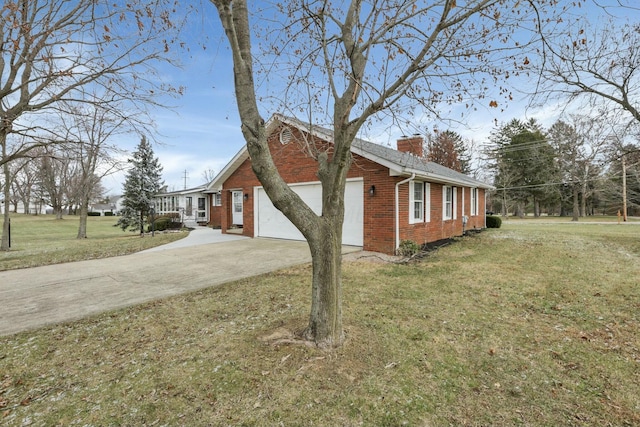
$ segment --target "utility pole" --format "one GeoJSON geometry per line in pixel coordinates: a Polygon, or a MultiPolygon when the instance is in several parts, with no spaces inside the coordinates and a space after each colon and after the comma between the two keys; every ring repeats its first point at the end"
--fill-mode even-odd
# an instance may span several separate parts
{"type": "Polygon", "coordinates": [[[622,213],[623,221],[627,222],[627,197],[626,174],[626,165],[625,156],[623,153],[622,158],[622,192],[623,204],[622,213]]]}
{"type": "Polygon", "coordinates": [[[184,177],[183,175],[184,181],[184,190],[188,189],[187,188],[187,184],[188,174],[187,170],[184,171],[184,177]]]}

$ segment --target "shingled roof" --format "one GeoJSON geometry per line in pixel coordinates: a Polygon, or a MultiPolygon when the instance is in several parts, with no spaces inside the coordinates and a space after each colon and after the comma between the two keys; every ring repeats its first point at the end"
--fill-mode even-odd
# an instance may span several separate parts
{"type": "MultiPolygon", "coordinates": [[[[466,175],[412,154],[357,138],[353,142],[351,146],[352,153],[359,155],[388,168],[391,176],[413,176],[433,182],[445,184],[488,189],[495,189],[491,185],[475,179],[466,175]]],[[[329,142],[333,142],[333,131],[317,125],[310,125],[297,119],[279,114],[274,114],[266,125],[268,135],[282,124],[297,128],[329,142]]],[[[216,191],[222,188],[222,184],[245,159],[249,158],[247,149],[245,146],[236,154],[207,187],[208,193],[216,191]]]]}
{"type": "MultiPolygon", "coordinates": [[[[392,175],[403,175],[410,176],[414,174],[418,177],[427,179],[432,182],[490,189],[495,189],[492,185],[475,179],[469,176],[433,162],[428,161],[424,158],[365,140],[356,138],[351,145],[352,152],[389,168],[392,175]]],[[[278,114],[272,117],[267,125],[268,129],[277,124],[282,123],[301,129],[327,141],[333,141],[333,131],[316,125],[311,126],[297,119],[278,114]]]]}

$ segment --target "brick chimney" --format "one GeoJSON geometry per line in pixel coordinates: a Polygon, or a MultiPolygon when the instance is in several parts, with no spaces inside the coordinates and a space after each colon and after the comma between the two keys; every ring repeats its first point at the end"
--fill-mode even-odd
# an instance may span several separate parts
{"type": "Polygon", "coordinates": [[[397,140],[397,147],[398,151],[406,152],[414,155],[418,157],[423,157],[423,151],[424,139],[420,134],[415,134],[409,137],[404,136],[397,140]]]}

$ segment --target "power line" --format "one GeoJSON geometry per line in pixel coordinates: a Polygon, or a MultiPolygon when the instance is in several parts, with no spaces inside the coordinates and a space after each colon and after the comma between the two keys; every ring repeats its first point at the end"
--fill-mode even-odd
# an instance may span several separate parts
{"type": "MultiPolygon", "coordinates": [[[[539,184],[524,185],[520,186],[506,187],[500,187],[496,188],[497,191],[506,190],[511,190],[533,188],[539,188],[551,186],[557,186],[569,184],[574,184],[573,180],[566,182],[555,182],[539,184]]],[[[591,178],[588,178],[583,181],[578,181],[577,183],[587,182],[600,181],[610,180],[613,178],[622,176],[622,172],[616,174],[607,176],[599,176],[591,178]]]]}

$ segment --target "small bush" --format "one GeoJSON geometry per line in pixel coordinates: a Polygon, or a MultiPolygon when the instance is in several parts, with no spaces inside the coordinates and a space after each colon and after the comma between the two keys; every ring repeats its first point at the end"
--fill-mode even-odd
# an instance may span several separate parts
{"type": "Polygon", "coordinates": [[[409,240],[402,240],[397,251],[397,255],[403,256],[410,257],[416,254],[420,251],[420,247],[415,241],[409,240]]]}
{"type": "Polygon", "coordinates": [[[502,223],[502,219],[500,217],[496,216],[487,216],[486,219],[486,224],[487,228],[500,228],[502,223]]]}
{"type": "MultiPolygon", "coordinates": [[[[169,229],[178,229],[182,228],[182,224],[179,220],[179,214],[177,217],[172,214],[166,214],[168,215],[163,215],[155,218],[154,223],[154,227],[155,231],[163,231],[169,229]]],[[[150,223],[147,228],[147,231],[150,232],[152,231],[152,226],[150,223]]]]}
{"type": "Polygon", "coordinates": [[[101,213],[99,212],[88,212],[87,215],[90,216],[101,216],[101,213]]]}
{"type": "Polygon", "coordinates": [[[107,211],[108,212],[104,212],[104,216],[112,216],[114,215],[113,212],[107,211]]]}

